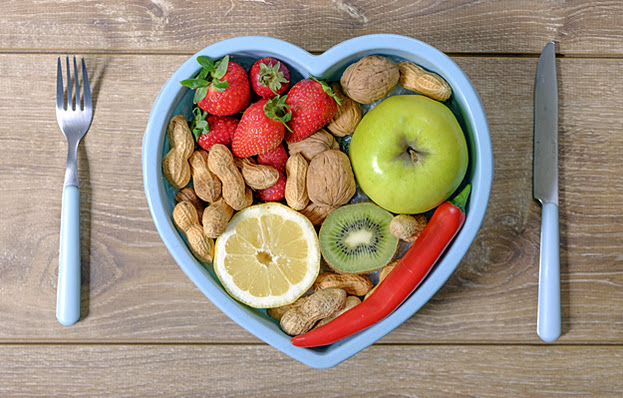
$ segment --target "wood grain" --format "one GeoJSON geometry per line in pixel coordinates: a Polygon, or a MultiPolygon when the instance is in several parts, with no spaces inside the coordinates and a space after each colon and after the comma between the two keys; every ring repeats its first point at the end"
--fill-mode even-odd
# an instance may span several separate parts
{"type": "Polygon", "coordinates": [[[0,51],[37,52],[103,52],[193,53],[206,46],[227,38],[244,35],[266,35],[288,40],[310,51],[323,51],[342,41],[357,36],[382,32],[406,35],[425,41],[446,52],[457,53],[478,53],[537,54],[547,41],[554,40],[559,44],[559,51],[564,54],[621,56],[623,52],[623,4],[616,1],[585,1],[581,0],[546,2],[535,0],[517,2],[464,0],[448,2],[429,0],[414,2],[409,0],[379,1],[324,0],[320,1],[221,0],[212,2],[172,0],[157,1],[141,0],[116,0],[112,1],[74,1],[4,2],[0,24],[3,28],[0,51]]]}
{"type": "Polygon", "coordinates": [[[623,161],[619,152],[623,144],[623,2],[604,0],[537,1],[429,0],[358,1],[180,0],[2,1],[0,20],[0,243],[0,396],[48,396],[385,397],[521,397],[564,396],[623,397],[623,161]],[[142,184],[141,143],[150,108],[163,83],[191,54],[215,42],[240,35],[266,35],[286,40],[316,54],[352,37],[375,33],[396,33],[420,39],[451,55],[472,79],[487,111],[495,160],[494,181],[485,221],[468,253],[444,287],[415,315],[376,344],[329,370],[313,370],[258,340],[224,315],[190,282],[166,250],[151,219],[142,184]],[[561,279],[563,334],[556,344],[543,344],[535,334],[540,222],[540,206],[532,198],[532,104],[536,56],[550,39],[557,43],[559,92],[561,279]],[[66,143],[56,124],[54,106],[57,54],[86,54],[96,111],[91,129],[79,148],[83,274],[82,320],[73,327],[61,327],[55,317],[59,227],[66,143]]]}
{"type": "Polygon", "coordinates": [[[328,370],[312,370],[268,346],[140,345],[119,346],[115,345],[18,345],[3,347],[0,353],[3,370],[0,380],[0,393],[4,396],[83,396],[87,390],[89,396],[131,397],[135,396],[234,397],[389,397],[455,397],[476,396],[483,397],[518,396],[522,397],[565,396],[619,397],[623,392],[622,370],[623,348],[619,346],[567,346],[557,347],[513,346],[414,346],[370,347],[348,361],[328,370]]]}
{"type": "MultiPolygon", "coordinates": [[[[255,343],[260,342],[216,309],[181,272],[163,245],[152,222],[143,193],[140,151],[142,138],[150,106],[166,78],[185,60],[185,56],[104,54],[87,56],[96,104],[93,124],[79,150],[85,282],[83,308],[86,317],[71,329],[60,326],[54,317],[60,202],[66,147],[54,117],[55,56],[43,54],[2,54],[0,60],[3,89],[0,93],[0,145],[4,150],[0,166],[0,240],[3,244],[0,254],[0,310],[4,316],[0,326],[0,342],[89,342],[148,343],[152,342],[255,343]],[[38,70],[38,78],[24,79],[24,70],[38,70]]],[[[487,57],[458,57],[454,58],[470,76],[482,98],[489,119],[495,159],[495,176],[487,217],[471,249],[449,281],[421,311],[381,341],[386,344],[540,343],[535,333],[538,251],[541,209],[531,196],[532,128],[532,90],[536,61],[531,58],[487,57]]],[[[623,108],[616,106],[623,91],[623,59],[599,59],[559,59],[560,100],[561,188],[560,196],[563,327],[562,344],[620,343],[623,339],[623,273],[621,269],[623,225],[621,159],[623,108]]]]}

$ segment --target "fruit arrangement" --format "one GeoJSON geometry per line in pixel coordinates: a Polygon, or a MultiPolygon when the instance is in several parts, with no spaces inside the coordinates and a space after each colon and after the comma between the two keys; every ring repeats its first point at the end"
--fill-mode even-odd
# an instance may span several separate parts
{"type": "MultiPolygon", "coordinates": [[[[293,336],[294,345],[309,346],[329,344],[362,329],[340,327],[338,332],[332,329],[357,308],[364,318],[376,319],[385,316],[413,291],[436,262],[463,222],[443,227],[448,217],[437,216],[460,185],[467,171],[468,151],[463,132],[452,112],[442,103],[451,96],[451,88],[443,78],[408,61],[398,62],[380,55],[370,55],[347,67],[339,81],[326,82],[310,76],[293,83],[287,64],[270,57],[256,60],[248,71],[233,59],[213,60],[202,55],[196,59],[202,68],[196,76],[180,83],[194,90],[193,120],[188,121],[181,115],[173,116],[166,131],[170,148],[162,161],[163,177],[178,190],[172,215],[175,226],[184,235],[195,258],[212,266],[222,285],[233,298],[254,308],[266,308],[268,315],[279,322],[283,331],[293,336]],[[391,308],[384,306],[385,312],[371,309],[367,302],[377,303],[387,298],[388,284],[399,287],[391,308]],[[400,242],[410,246],[405,255],[399,254],[400,242]],[[398,86],[408,90],[405,94],[391,95],[398,86]]],[[[464,205],[466,193],[459,196],[464,205]]]]}

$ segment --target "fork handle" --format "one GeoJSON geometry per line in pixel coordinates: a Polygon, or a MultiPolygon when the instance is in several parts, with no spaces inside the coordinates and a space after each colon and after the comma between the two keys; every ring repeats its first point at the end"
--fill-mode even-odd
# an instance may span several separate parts
{"type": "Polygon", "coordinates": [[[81,263],[80,254],[80,209],[79,188],[75,185],[66,185],[63,190],[61,223],[58,280],[57,293],[57,306],[56,315],[59,322],[63,325],[67,326],[72,325],[77,322],[80,316],[81,263]]]}

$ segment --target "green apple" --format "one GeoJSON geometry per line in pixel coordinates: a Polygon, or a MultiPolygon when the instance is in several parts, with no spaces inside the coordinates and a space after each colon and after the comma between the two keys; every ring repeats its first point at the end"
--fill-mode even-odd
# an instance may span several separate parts
{"type": "Polygon", "coordinates": [[[442,103],[421,95],[396,95],[384,100],[365,115],[355,130],[350,143],[349,154],[356,179],[360,187],[367,196],[378,205],[393,213],[417,214],[433,209],[447,199],[456,189],[464,178],[468,164],[468,151],[464,134],[453,113],[442,103]]]}

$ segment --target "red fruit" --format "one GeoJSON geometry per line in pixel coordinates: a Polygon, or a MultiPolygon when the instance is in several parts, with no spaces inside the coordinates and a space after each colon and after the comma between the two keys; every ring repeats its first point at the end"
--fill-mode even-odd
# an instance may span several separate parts
{"type": "Polygon", "coordinates": [[[292,113],[291,120],[287,123],[290,131],[285,135],[286,142],[295,142],[303,140],[318,130],[329,122],[335,114],[337,109],[338,101],[330,87],[324,82],[311,78],[300,81],[291,88],[284,103],[289,106],[292,113]]]}
{"type": "Polygon", "coordinates": [[[256,195],[259,200],[266,202],[274,202],[282,200],[285,197],[286,179],[285,173],[280,171],[279,174],[279,178],[275,184],[268,188],[256,191],[256,195]]]}
{"type": "Polygon", "coordinates": [[[230,145],[231,143],[234,132],[238,124],[238,120],[236,118],[229,116],[224,117],[220,116],[209,115],[206,119],[209,131],[201,134],[197,140],[198,145],[207,151],[215,144],[218,143],[225,145],[230,145]]]}
{"type": "Polygon", "coordinates": [[[288,154],[283,145],[278,145],[273,149],[264,153],[258,155],[256,160],[258,164],[268,165],[273,167],[279,171],[285,171],[285,166],[288,159],[288,154]]]}
{"type": "Polygon", "coordinates": [[[290,81],[290,73],[287,67],[277,59],[268,57],[257,60],[251,67],[249,74],[251,85],[256,94],[263,98],[271,98],[283,93],[288,89],[290,81]]]}
{"type": "Polygon", "coordinates": [[[285,132],[285,122],[289,120],[290,114],[283,102],[285,98],[277,97],[270,100],[266,99],[262,99],[248,107],[245,111],[234,133],[232,140],[232,151],[235,156],[240,157],[248,157],[266,152],[274,148],[282,142],[285,132]]]}
{"type": "Polygon", "coordinates": [[[195,93],[194,102],[202,109],[211,114],[219,116],[228,116],[243,111],[248,105],[250,101],[250,90],[248,76],[245,70],[238,64],[229,60],[228,55],[216,63],[207,56],[201,56],[196,59],[203,67],[196,78],[184,80],[180,84],[195,89],[195,93]]]}
{"type": "Polygon", "coordinates": [[[283,200],[285,193],[286,177],[285,170],[285,166],[288,158],[288,154],[282,144],[269,151],[257,156],[257,163],[260,164],[271,166],[278,170],[279,174],[279,180],[272,186],[265,189],[256,191],[256,194],[259,199],[266,202],[283,200]]]}

